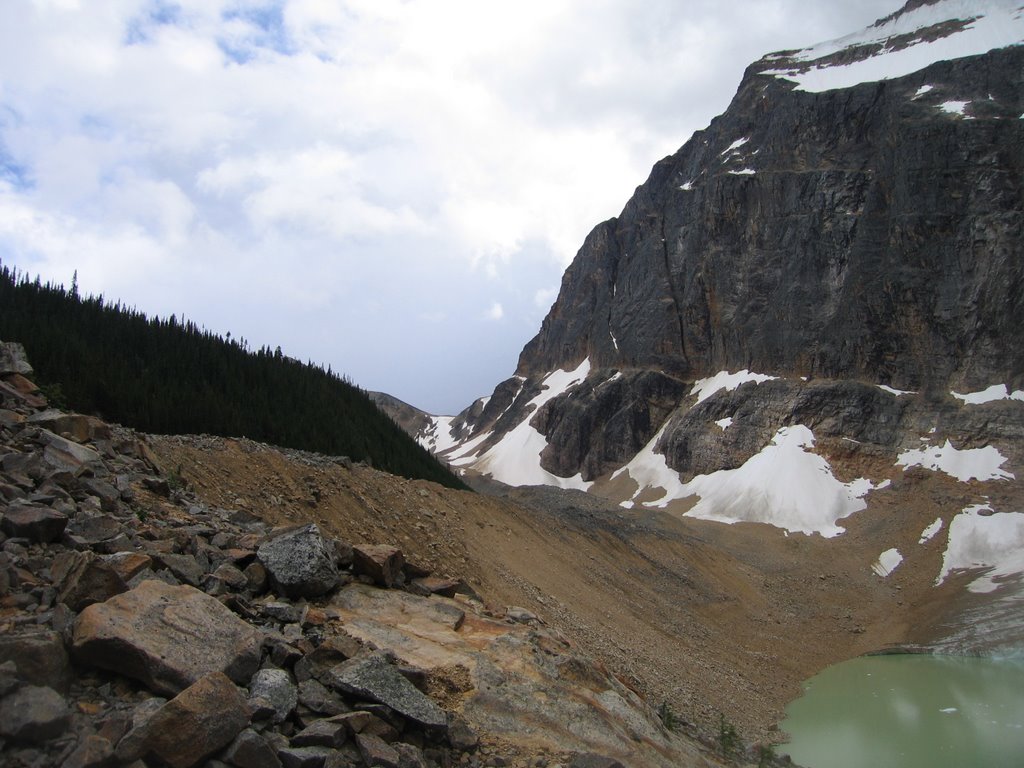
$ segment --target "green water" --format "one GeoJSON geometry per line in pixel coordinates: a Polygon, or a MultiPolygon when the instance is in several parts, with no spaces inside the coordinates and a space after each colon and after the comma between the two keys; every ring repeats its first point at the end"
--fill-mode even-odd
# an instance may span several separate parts
{"type": "Polygon", "coordinates": [[[828,668],[805,684],[805,695],[788,705],[781,728],[792,736],[791,742],[780,746],[779,753],[789,753],[798,764],[812,768],[1018,768],[1024,767],[1024,662],[920,655],[896,655],[859,658],[828,668]]]}

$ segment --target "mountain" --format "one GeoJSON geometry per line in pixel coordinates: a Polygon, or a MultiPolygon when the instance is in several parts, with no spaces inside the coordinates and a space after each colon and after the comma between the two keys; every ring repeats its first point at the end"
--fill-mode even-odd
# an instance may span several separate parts
{"type": "Polygon", "coordinates": [[[539,332],[523,349],[514,376],[454,419],[437,419],[428,427],[439,455],[463,471],[514,485],[544,484],[589,491],[630,508],[644,506],[722,522],[763,522],[793,532],[837,538],[884,509],[916,509],[878,541],[880,560],[911,563],[915,544],[891,545],[895,537],[914,542],[933,518],[947,544],[936,582],[963,568],[989,568],[972,586],[977,591],[994,589],[1002,575],[1024,571],[1024,497],[1016,480],[1024,469],[1024,58],[1024,8],[1017,0],[912,2],[861,32],[809,48],[770,54],[748,67],[729,109],[654,168],[617,217],[595,226],[565,274],[559,294],[539,332]]]}

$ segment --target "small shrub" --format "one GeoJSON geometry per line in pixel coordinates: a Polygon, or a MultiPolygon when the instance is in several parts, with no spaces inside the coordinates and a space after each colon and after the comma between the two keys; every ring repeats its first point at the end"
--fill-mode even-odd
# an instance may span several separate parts
{"type": "Polygon", "coordinates": [[[734,725],[726,719],[724,714],[720,713],[719,728],[719,745],[723,756],[729,758],[735,754],[740,744],[739,737],[734,725]]]}
{"type": "Polygon", "coordinates": [[[670,731],[674,731],[678,730],[681,724],[671,706],[666,700],[659,705],[657,712],[659,718],[666,729],[670,731]]]}

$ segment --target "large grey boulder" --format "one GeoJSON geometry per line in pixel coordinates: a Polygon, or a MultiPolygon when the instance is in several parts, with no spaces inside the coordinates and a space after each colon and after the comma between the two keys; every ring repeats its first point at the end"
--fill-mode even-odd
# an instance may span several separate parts
{"type": "Polygon", "coordinates": [[[272,586],[279,593],[288,597],[318,597],[331,591],[338,583],[339,575],[335,562],[334,544],[321,535],[318,525],[312,524],[279,534],[259,547],[257,557],[266,569],[272,586]]]}
{"type": "Polygon", "coordinates": [[[298,700],[298,689],[288,672],[280,669],[266,668],[256,672],[249,684],[250,704],[257,700],[261,699],[266,702],[272,712],[272,718],[275,723],[282,723],[296,707],[298,700]]]}
{"type": "Polygon", "coordinates": [[[27,359],[23,345],[15,342],[0,342],[0,376],[15,374],[29,376],[33,375],[33,370],[27,359]]]}
{"type": "Polygon", "coordinates": [[[189,586],[172,586],[156,580],[146,580],[130,591],[84,609],[74,625],[73,654],[79,662],[101,667],[140,680],[155,692],[173,695],[211,672],[223,672],[238,683],[248,683],[259,664],[262,636],[258,631],[236,616],[219,601],[189,586]]]}

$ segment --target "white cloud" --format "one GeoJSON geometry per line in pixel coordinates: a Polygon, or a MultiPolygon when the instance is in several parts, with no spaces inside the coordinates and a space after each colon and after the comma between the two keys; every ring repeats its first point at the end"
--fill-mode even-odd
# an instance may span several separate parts
{"type": "Polygon", "coordinates": [[[0,259],[62,281],[78,268],[82,288],[122,298],[152,312],[187,312],[199,322],[329,363],[368,386],[400,388],[377,370],[414,388],[425,386],[417,370],[379,361],[382,338],[412,361],[431,342],[453,373],[431,393],[404,392],[405,398],[438,409],[431,397],[452,398],[442,407],[451,410],[483,393],[451,385],[460,372],[466,388],[503,379],[554,297],[552,287],[593,224],[616,214],[656,160],[674,150],[728,104],[745,65],[768,50],[803,45],[850,31],[891,10],[889,0],[851,7],[836,0],[811,6],[791,0],[744,0],[738,3],[604,0],[526,0],[520,3],[481,3],[474,0],[291,0],[270,4],[248,0],[100,0],[88,3],[52,0],[5,4],[0,28],[0,259]],[[459,327],[459,318],[477,316],[484,291],[513,323],[487,324],[487,331],[459,327]],[[411,331],[418,318],[436,315],[445,310],[428,340],[411,331]],[[373,335],[331,332],[371,317],[373,335]]]}
{"type": "Polygon", "coordinates": [[[497,302],[494,302],[486,314],[487,319],[496,321],[502,319],[505,313],[501,303],[497,302]]]}

